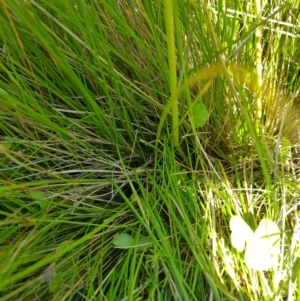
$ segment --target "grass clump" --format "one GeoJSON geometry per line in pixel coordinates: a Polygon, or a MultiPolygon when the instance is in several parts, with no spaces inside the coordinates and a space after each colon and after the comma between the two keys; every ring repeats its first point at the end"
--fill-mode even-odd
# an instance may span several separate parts
{"type": "Polygon", "coordinates": [[[297,300],[299,296],[299,128],[299,46],[299,5],[295,2],[250,5],[232,1],[223,2],[151,1],[12,1],[1,1],[0,60],[0,216],[0,300],[281,300],[297,300]],[[281,230],[281,250],[277,268],[258,273],[248,268],[242,255],[231,246],[229,225],[232,215],[240,215],[254,230],[264,217],[274,220],[281,230]]]}

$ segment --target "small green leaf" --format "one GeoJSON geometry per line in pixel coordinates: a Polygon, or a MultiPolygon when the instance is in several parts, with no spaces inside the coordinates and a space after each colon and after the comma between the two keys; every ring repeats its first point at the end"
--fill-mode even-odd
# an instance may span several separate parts
{"type": "Polygon", "coordinates": [[[32,191],[31,190],[30,195],[39,205],[41,209],[41,210],[46,211],[48,209],[49,205],[49,204],[46,197],[42,192],[36,191],[32,191]]]}
{"type": "Polygon", "coordinates": [[[134,239],[133,238],[131,235],[124,233],[122,234],[117,234],[114,238],[112,242],[115,247],[122,248],[128,248],[133,246],[134,239]]]}
{"type": "Polygon", "coordinates": [[[204,126],[205,123],[208,119],[209,118],[209,114],[205,107],[202,103],[197,102],[197,103],[192,106],[192,115],[195,128],[198,128],[204,126]]]}
{"type": "Polygon", "coordinates": [[[150,247],[151,243],[150,245],[150,237],[148,236],[142,236],[139,240],[137,244],[138,249],[140,250],[144,250],[150,247]]]}
{"type": "Polygon", "coordinates": [[[12,143],[8,142],[5,142],[1,143],[1,145],[8,149],[11,149],[12,145],[12,143]]]}
{"type": "Polygon", "coordinates": [[[43,200],[47,200],[45,196],[42,192],[36,191],[31,191],[30,194],[33,199],[39,201],[43,200]]]}

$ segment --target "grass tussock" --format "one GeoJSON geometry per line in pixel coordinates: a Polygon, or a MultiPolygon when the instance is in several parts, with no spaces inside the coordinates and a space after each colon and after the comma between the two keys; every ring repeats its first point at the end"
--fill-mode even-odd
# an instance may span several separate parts
{"type": "Polygon", "coordinates": [[[164,1],[28,1],[13,0],[0,2],[0,204],[0,300],[225,300],[299,300],[299,143],[300,139],[299,110],[299,5],[297,1],[272,3],[231,1],[222,2],[164,1]],[[233,249],[230,239],[230,217],[240,215],[255,230],[263,216],[275,221],[281,230],[281,248],[277,268],[258,273],[248,268],[242,254],[233,249]],[[201,128],[196,125],[194,109],[200,102],[210,115],[201,128]],[[116,245],[116,239],[125,233],[131,242],[116,245]]]}

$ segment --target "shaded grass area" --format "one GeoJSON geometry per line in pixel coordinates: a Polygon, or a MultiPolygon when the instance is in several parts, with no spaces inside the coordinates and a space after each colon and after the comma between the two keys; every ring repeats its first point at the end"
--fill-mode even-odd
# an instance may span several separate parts
{"type": "Polygon", "coordinates": [[[173,7],[177,87],[186,86],[178,101],[180,146],[188,160],[189,167],[175,150],[173,137],[172,112],[168,112],[160,136],[156,135],[162,114],[170,100],[170,82],[165,13],[167,5],[157,1],[15,1],[1,2],[0,57],[0,217],[0,300],[288,300],[296,300],[299,296],[299,215],[299,166],[295,160],[299,144],[299,32],[297,3],[266,5],[257,23],[253,12],[242,3],[215,4],[175,1],[173,7]],[[263,273],[249,272],[243,261],[243,256],[233,249],[230,242],[229,219],[234,214],[240,214],[254,230],[263,216],[276,220],[282,231],[282,249],[278,269],[263,273]],[[263,48],[264,88],[262,93],[250,87],[254,76],[256,43],[253,35],[258,27],[263,30],[261,40],[263,48]],[[204,128],[195,128],[189,111],[192,101],[206,89],[199,99],[211,114],[204,128]],[[146,247],[116,248],[113,242],[115,235],[129,233],[137,243],[140,237],[150,237],[149,243],[146,247]],[[192,77],[209,65],[222,66],[216,77],[209,75],[191,85],[192,77]],[[263,104],[259,135],[255,130],[258,92],[262,95],[263,104]],[[227,61],[237,69],[222,69],[227,61]],[[238,67],[246,72],[247,76],[239,76],[238,67]]]}

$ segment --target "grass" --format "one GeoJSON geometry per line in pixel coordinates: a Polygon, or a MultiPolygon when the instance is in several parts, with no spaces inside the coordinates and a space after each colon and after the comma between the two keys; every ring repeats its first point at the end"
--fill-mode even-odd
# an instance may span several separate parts
{"type": "Polygon", "coordinates": [[[299,124],[299,4],[295,1],[273,3],[232,1],[156,1],[28,1],[1,1],[0,16],[0,200],[0,300],[220,300],[298,300],[300,288],[299,241],[299,124]],[[229,220],[236,214],[241,215],[254,230],[264,216],[274,220],[281,230],[281,250],[278,267],[264,272],[253,271],[245,264],[243,256],[231,246],[229,220]],[[200,102],[210,114],[203,127],[197,126],[195,109],[200,102]],[[129,245],[116,245],[116,239],[125,234],[132,240],[129,245]]]}

